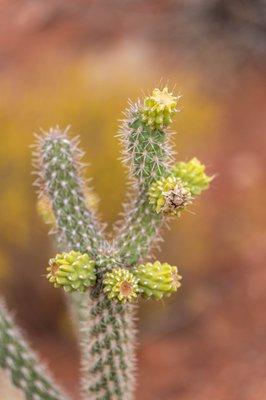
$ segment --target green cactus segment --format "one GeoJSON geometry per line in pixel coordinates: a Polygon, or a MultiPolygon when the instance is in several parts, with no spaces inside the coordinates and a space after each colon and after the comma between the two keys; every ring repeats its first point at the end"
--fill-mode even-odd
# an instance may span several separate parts
{"type": "Polygon", "coordinates": [[[181,211],[190,203],[192,198],[190,191],[184,185],[181,180],[171,175],[165,178],[162,178],[152,184],[149,190],[149,202],[152,206],[153,210],[157,213],[161,213],[171,215],[175,215],[179,216],[181,211]]]}
{"type": "Polygon", "coordinates": [[[128,157],[128,151],[132,152],[131,167],[133,176],[136,177],[142,186],[146,186],[156,178],[162,176],[166,173],[167,167],[165,160],[169,152],[169,148],[165,145],[166,135],[164,131],[153,129],[143,124],[142,120],[139,117],[137,112],[135,119],[133,115],[133,120],[128,122],[129,126],[129,132],[127,139],[127,144],[126,157],[128,157]]]}
{"type": "Polygon", "coordinates": [[[139,259],[145,257],[148,253],[154,239],[158,238],[159,232],[162,222],[162,214],[154,213],[149,203],[149,199],[146,191],[139,194],[139,195],[132,203],[125,206],[125,220],[123,225],[121,221],[118,225],[116,238],[114,243],[114,247],[117,248],[117,252],[116,257],[129,266],[131,266],[138,262],[139,259]]]}
{"type": "Polygon", "coordinates": [[[82,369],[86,378],[83,383],[83,388],[86,398],[98,400],[116,400],[133,399],[135,363],[134,360],[134,353],[135,333],[133,317],[134,311],[131,304],[121,304],[108,299],[102,292],[98,299],[93,299],[87,293],[82,300],[82,305],[80,309],[81,331],[90,333],[82,336],[82,351],[85,352],[82,362],[82,369]]]}
{"type": "Polygon", "coordinates": [[[171,158],[171,148],[168,142],[168,133],[164,125],[159,128],[156,124],[147,124],[143,118],[144,113],[149,110],[145,107],[145,103],[149,102],[152,96],[144,100],[144,104],[138,103],[132,105],[126,112],[126,118],[122,123],[120,130],[121,141],[123,146],[124,164],[129,165],[132,176],[138,180],[138,186],[145,187],[149,186],[151,182],[166,174],[171,158]]]}
{"type": "Polygon", "coordinates": [[[143,108],[141,111],[141,118],[144,123],[149,127],[157,129],[161,129],[168,126],[172,121],[172,117],[175,113],[177,111],[176,107],[178,98],[174,96],[169,92],[166,86],[162,91],[157,88],[153,90],[152,95],[144,99],[144,103],[143,108]]]}
{"type": "Polygon", "coordinates": [[[67,292],[78,291],[83,292],[90,286],[94,285],[96,281],[95,266],[95,262],[90,258],[88,254],[84,254],[74,251],[67,253],[57,254],[55,258],[50,259],[49,263],[49,267],[47,269],[48,274],[47,275],[49,282],[53,284],[57,288],[62,287],[67,292]]]}
{"type": "Polygon", "coordinates": [[[130,302],[134,301],[137,297],[138,291],[138,284],[137,280],[133,274],[127,270],[122,268],[116,268],[111,271],[106,273],[104,276],[103,283],[104,287],[103,289],[107,296],[110,300],[114,300],[123,303],[130,302]]]}
{"type": "Polygon", "coordinates": [[[140,293],[146,298],[162,299],[164,297],[169,296],[178,289],[181,285],[180,281],[181,277],[178,273],[177,267],[170,265],[166,263],[161,264],[158,260],[154,263],[149,263],[140,265],[134,270],[134,274],[138,279],[138,284],[140,293]]]}
{"type": "Polygon", "coordinates": [[[142,117],[143,109],[144,105],[138,102],[127,111],[127,118],[124,120],[120,130],[120,135],[124,151],[124,160],[125,164],[129,165],[131,176],[136,180],[135,189],[136,193],[133,199],[129,203],[124,206],[124,220],[118,223],[117,233],[114,245],[117,250],[118,255],[126,264],[131,265],[137,262],[139,258],[146,256],[155,239],[158,238],[158,233],[163,221],[161,214],[154,213],[150,206],[149,202],[148,189],[152,183],[166,176],[170,168],[172,157],[172,150],[169,143],[167,130],[161,125],[160,130],[157,125],[147,125],[142,117]]]}
{"type": "Polygon", "coordinates": [[[99,247],[103,245],[102,228],[94,214],[86,206],[86,199],[84,193],[84,183],[81,178],[83,166],[80,161],[83,154],[77,147],[77,139],[69,140],[67,135],[58,128],[52,128],[49,132],[40,136],[37,144],[36,161],[39,171],[39,176],[36,182],[40,189],[40,195],[44,195],[49,197],[57,223],[58,231],[57,240],[61,243],[72,242],[71,248],[75,250],[89,253],[95,255],[99,247]],[[85,242],[85,246],[81,244],[85,242]]]}
{"type": "Polygon", "coordinates": [[[181,179],[184,184],[188,187],[193,197],[202,194],[200,193],[208,188],[210,183],[214,177],[206,175],[205,170],[205,166],[198,159],[194,157],[188,162],[180,162],[176,163],[171,173],[176,177],[181,179]]]}
{"type": "MultiPolygon", "coordinates": [[[[38,199],[36,206],[37,211],[44,223],[51,225],[56,228],[56,219],[52,208],[52,204],[48,196],[46,196],[42,193],[38,199]]],[[[91,191],[90,191],[86,188],[84,188],[84,195],[85,203],[86,207],[90,210],[95,210],[97,206],[98,200],[97,196],[91,191]]]]}
{"type": "Polygon", "coordinates": [[[0,301],[0,367],[9,371],[13,384],[24,392],[25,399],[30,400],[67,400],[68,396],[63,393],[55,384],[52,379],[46,371],[45,367],[42,366],[40,361],[31,350],[19,331],[17,329],[12,317],[10,315],[5,306],[0,301]]]}

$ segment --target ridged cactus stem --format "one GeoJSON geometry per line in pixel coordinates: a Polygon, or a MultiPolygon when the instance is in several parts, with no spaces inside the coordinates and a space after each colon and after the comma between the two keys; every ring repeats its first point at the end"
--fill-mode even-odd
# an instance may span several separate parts
{"type": "Polygon", "coordinates": [[[132,266],[138,262],[138,260],[144,258],[148,254],[151,247],[155,245],[155,239],[157,243],[160,239],[159,232],[163,222],[163,217],[161,214],[157,214],[153,212],[149,204],[149,199],[146,190],[142,190],[137,196],[136,199],[126,205],[124,215],[125,220],[118,223],[117,235],[114,243],[114,247],[116,249],[116,256],[124,261],[127,266],[132,266]]]}
{"type": "MultiPolygon", "coordinates": [[[[132,265],[138,261],[138,259],[146,256],[155,238],[159,239],[158,232],[163,220],[162,215],[154,213],[149,205],[148,188],[153,182],[165,176],[170,167],[172,160],[172,150],[169,141],[169,133],[166,126],[162,124],[147,123],[147,119],[142,117],[146,110],[145,105],[146,99],[143,103],[139,102],[129,108],[126,113],[126,117],[121,126],[120,131],[120,136],[123,148],[125,164],[129,166],[131,176],[135,182],[135,193],[128,197],[135,197],[124,206],[124,220],[118,223],[117,235],[114,246],[117,250],[118,254],[128,265],[132,265]]],[[[168,98],[175,99],[170,93],[168,98]]]]}
{"type": "Polygon", "coordinates": [[[46,368],[42,366],[40,361],[36,355],[31,351],[27,343],[17,328],[10,314],[7,310],[4,304],[0,301],[0,367],[9,371],[11,379],[14,385],[22,390],[27,400],[66,400],[69,398],[55,384],[52,379],[46,371],[46,368]]]}
{"type": "Polygon", "coordinates": [[[40,196],[43,193],[50,198],[53,210],[57,223],[58,234],[57,239],[69,245],[72,250],[85,251],[93,255],[97,254],[104,245],[104,239],[102,233],[103,228],[91,211],[87,209],[84,195],[85,189],[85,183],[82,179],[82,171],[83,165],[80,160],[83,154],[77,147],[78,141],[75,139],[70,140],[67,136],[65,132],[60,131],[59,128],[52,128],[48,133],[39,136],[35,158],[36,163],[38,170],[38,178],[36,182],[40,189],[40,196]]]}
{"type": "MultiPolygon", "coordinates": [[[[72,311],[80,322],[81,350],[83,375],[82,380],[82,391],[84,400],[131,400],[133,395],[134,381],[133,364],[133,343],[134,329],[132,329],[133,319],[133,310],[131,305],[118,304],[107,299],[105,295],[99,294],[96,289],[94,297],[90,292],[82,294],[72,294],[72,311]]],[[[109,250],[109,246],[102,236],[101,229],[97,221],[86,208],[82,192],[83,184],[79,175],[80,168],[77,161],[77,156],[72,153],[80,154],[75,143],[67,138],[65,133],[55,129],[39,139],[38,152],[39,177],[38,182],[40,187],[44,187],[51,200],[58,228],[59,234],[64,239],[59,242],[61,247],[63,242],[67,248],[89,253],[94,258],[98,272],[99,284],[101,284],[101,271],[110,267],[114,260],[105,255],[109,250]]]]}
{"type": "Polygon", "coordinates": [[[82,382],[84,399],[107,400],[132,400],[135,384],[135,373],[134,350],[135,337],[134,322],[134,306],[115,303],[107,299],[105,295],[101,294],[98,299],[92,299],[88,294],[84,297],[80,307],[81,325],[82,339],[81,348],[84,353],[82,360],[82,364],[83,378],[82,382]]]}

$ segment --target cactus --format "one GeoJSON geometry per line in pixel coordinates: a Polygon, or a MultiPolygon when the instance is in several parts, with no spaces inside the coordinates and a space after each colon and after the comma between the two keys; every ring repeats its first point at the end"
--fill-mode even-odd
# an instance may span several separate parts
{"type": "Polygon", "coordinates": [[[48,374],[45,367],[40,364],[40,360],[38,358],[29,348],[27,343],[17,328],[12,317],[6,308],[3,302],[0,303],[0,367],[8,370],[13,384],[24,391],[26,400],[67,400],[68,398],[55,384],[48,374]]]}
{"type": "MultiPolygon", "coordinates": [[[[129,195],[130,201],[124,205],[124,214],[114,229],[114,237],[111,241],[106,238],[103,225],[96,216],[95,208],[88,199],[92,188],[87,188],[83,175],[82,153],[78,147],[78,138],[70,139],[67,130],[63,131],[56,127],[39,134],[34,154],[38,175],[36,183],[39,190],[39,210],[45,221],[51,223],[56,236],[59,252],[49,263],[47,278],[54,286],[65,289],[70,307],[78,328],[81,353],[82,374],[81,385],[82,398],[93,400],[132,400],[134,396],[135,380],[135,327],[134,318],[136,303],[140,297],[158,299],[170,295],[180,287],[180,277],[176,267],[160,262],[141,264],[142,260],[148,256],[152,247],[159,239],[159,230],[171,215],[179,215],[201,191],[207,188],[211,179],[205,174],[203,166],[196,159],[188,164],[173,164],[172,148],[169,142],[170,134],[168,127],[177,109],[177,98],[165,88],[163,90],[155,89],[151,95],[130,106],[120,128],[120,136],[123,148],[124,162],[128,166],[132,187],[129,195]]],[[[61,399],[60,394],[50,395],[50,380],[42,377],[47,387],[47,399],[61,399]]],[[[12,363],[4,361],[2,365],[12,370],[12,363]]],[[[16,370],[22,369],[22,362],[17,362],[16,370]]],[[[36,394],[29,398],[44,399],[36,394]]]]}

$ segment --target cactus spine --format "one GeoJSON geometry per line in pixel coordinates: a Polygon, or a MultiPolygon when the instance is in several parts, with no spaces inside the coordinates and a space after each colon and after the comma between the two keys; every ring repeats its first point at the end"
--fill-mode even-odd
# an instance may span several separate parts
{"type": "Polygon", "coordinates": [[[158,232],[168,216],[179,216],[181,211],[187,207],[195,196],[208,187],[210,179],[204,172],[204,167],[197,161],[173,165],[171,146],[169,142],[170,135],[168,127],[176,110],[178,99],[165,89],[155,89],[151,96],[130,106],[120,129],[120,136],[123,147],[124,161],[129,168],[132,190],[129,195],[131,199],[124,207],[124,217],[116,225],[114,238],[111,242],[106,239],[102,223],[97,218],[88,196],[88,188],[83,178],[82,152],[78,148],[78,138],[70,139],[66,131],[62,131],[57,127],[39,135],[34,155],[38,174],[37,184],[39,189],[39,209],[47,223],[51,223],[56,234],[58,246],[60,253],[49,262],[47,279],[56,287],[62,287],[67,291],[72,313],[79,326],[82,372],[82,395],[84,400],[132,400],[134,396],[135,378],[135,349],[134,303],[139,297],[160,299],[176,291],[180,285],[180,277],[176,267],[161,262],[139,264],[159,238],[158,232]]]}

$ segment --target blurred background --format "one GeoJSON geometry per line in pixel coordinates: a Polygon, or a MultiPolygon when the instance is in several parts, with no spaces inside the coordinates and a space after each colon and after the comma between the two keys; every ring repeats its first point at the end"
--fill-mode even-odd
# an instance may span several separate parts
{"type": "MultiPolygon", "coordinates": [[[[206,164],[208,173],[217,175],[212,187],[195,202],[190,212],[171,224],[171,231],[167,231],[158,258],[178,266],[183,277],[183,285],[179,294],[164,302],[141,303],[139,314],[139,379],[136,398],[140,400],[266,400],[266,280],[265,257],[266,242],[265,127],[266,4],[264,0],[77,0],[22,0],[1,0],[0,5],[0,232],[0,290],[36,349],[44,356],[58,380],[77,398],[78,352],[64,302],[63,292],[52,289],[43,276],[49,258],[54,254],[53,241],[36,211],[36,197],[33,187],[30,144],[34,141],[34,132],[58,124],[63,128],[71,123],[71,135],[80,134],[82,148],[86,150],[86,161],[91,163],[88,173],[100,198],[99,211],[110,226],[116,219],[125,196],[126,172],[119,161],[119,143],[115,136],[120,118],[129,98],[134,100],[158,85],[167,85],[182,95],[180,110],[174,122],[177,159],[188,160],[195,155],[206,164]]],[[[2,394],[2,399],[17,400],[21,394],[2,394]]],[[[0,393],[8,390],[2,382],[0,393]]]]}

